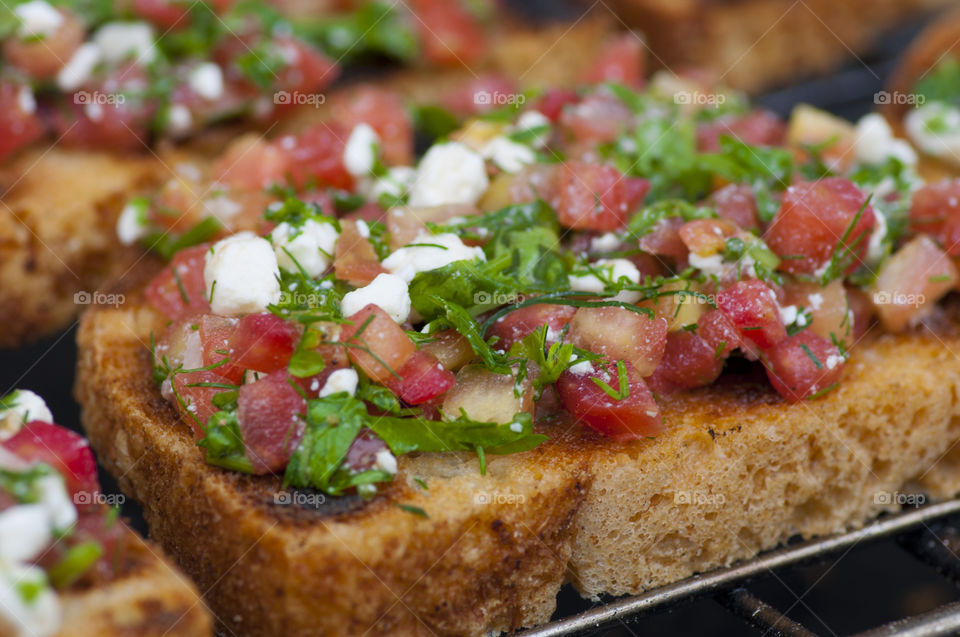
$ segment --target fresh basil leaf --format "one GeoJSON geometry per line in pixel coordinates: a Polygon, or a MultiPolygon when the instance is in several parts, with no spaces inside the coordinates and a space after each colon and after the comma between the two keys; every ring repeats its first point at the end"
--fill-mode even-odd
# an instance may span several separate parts
{"type": "Polygon", "coordinates": [[[499,424],[474,421],[462,414],[453,420],[433,421],[420,418],[398,418],[388,417],[372,419],[368,426],[383,439],[393,452],[398,455],[415,452],[474,451],[481,446],[486,453],[499,455],[531,450],[548,438],[532,432],[532,416],[524,412],[515,415],[510,423],[499,424]]]}
{"type": "Polygon", "coordinates": [[[206,462],[227,469],[245,473],[252,473],[252,467],[246,455],[237,417],[237,411],[218,411],[213,414],[204,428],[206,433],[204,437],[196,443],[200,447],[206,449],[206,462]]]}
{"type": "Polygon", "coordinates": [[[190,229],[178,236],[167,233],[157,232],[152,233],[143,240],[147,246],[168,261],[179,251],[207,241],[221,231],[223,226],[217,218],[211,216],[205,218],[190,229]]]}

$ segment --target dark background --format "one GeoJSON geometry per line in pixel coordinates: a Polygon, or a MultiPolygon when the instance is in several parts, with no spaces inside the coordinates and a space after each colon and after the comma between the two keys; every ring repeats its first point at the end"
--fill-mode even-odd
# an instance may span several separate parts
{"type": "MultiPolygon", "coordinates": [[[[819,634],[840,635],[861,631],[907,615],[925,611],[958,598],[956,589],[930,569],[909,557],[892,540],[855,548],[836,563],[784,570],[755,582],[750,591],[819,634]]],[[[759,97],[758,102],[786,117],[796,102],[807,102],[852,120],[873,109],[873,95],[881,89],[898,56],[921,27],[920,23],[908,24],[886,37],[875,55],[850,64],[829,77],[811,79],[759,97]]],[[[78,406],[72,398],[76,356],[75,327],[46,340],[17,350],[0,350],[0,396],[16,388],[29,388],[45,398],[59,424],[80,431],[78,406]]],[[[701,635],[710,636],[752,634],[757,632],[711,600],[704,599],[603,631],[604,635],[701,635]]],[[[515,0],[511,3],[528,16],[578,17],[577,8],[562,2],[546,1],[522,2],[515,0]]],[[[559,596],[557,617],[584,610],[599,602],[583,600],[568,586],[559,596]]],[[[138,505],[128,500],[121,511],[134,527],[146,534],[138,505]]],[[[105,494],[119,493],[115,482],[106,474],[100,475],[105,494]]]]}

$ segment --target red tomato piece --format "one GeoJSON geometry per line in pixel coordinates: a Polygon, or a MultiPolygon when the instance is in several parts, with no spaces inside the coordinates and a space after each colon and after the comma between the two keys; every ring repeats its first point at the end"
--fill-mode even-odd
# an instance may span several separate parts
{"type": "Polygon", "coordinates": [[[774,346],[786,338],[786,331],[779,314],[779,309],[775,293],[760,280],[742,280],[717,294],[717,303],[719,310],[725,314],[740,331],[742,338],[751,342],[761,349],[767,349],[774,346]]]}
{"type": "Polygon", "coordinates": [[[301,441],[305,426],[306,400],[290,382],[291,378],[284,369],[267,375],[255,382],[244,385],[240,388],[238,398],[238,421],[246,455],[252,466],[255,474],[267,474],[284,468],[301,441]]]}
{"type": "Polygon", "coordinates": [[[552,88],[545,91],[535,104],[535,109],[547,117],[550,121],[555,123],[559,120],[564,109],[567,105],[576,103],[579,99],[577,94],[573,89],[552,88]]]}
{"type": "Polygon", "coordinates": [[[797,402],[808,398],[836,383],[841,378],[844,361],[838,348],[828,340],[809,331],[805,330],[783,341],[766,354],[766,371],[771,382],[779,394],[791,402],[797,402]]]}
{"type": "Polygon", "coordinates": [[[267,142],[259,136],[243,136],[230,143],[223,154],[212,164],[211,175],[213,181],[244,190],[258,190],[276,183],[283,183],[289,171],[289,155],[276,145],[267,142]]]}
{"type": "Polygon", "coordinates": [[[382,266],[372,245],[360,232],[355,222],[344,220],[341,224],[341,234],[337,241],[335,250],[334,269],[337,278],[344,280],[358,287],[367,285],[380,274],[387,272],[382,266]]]}
{"type": "Polygon", "coordinates": [[[781,146],[785,143],[786,127],[777,114],[764,110],[756,110],[746,115],[721,118],[709,123],[701,124],[697,131],[697,137],[698,149],[702,152],[718,152],[720,148],[720,136],[730,136],[750,145],[759,146],[781,146]]]}
{"type": "Polygon", "coordinates": [[[711,194],[707,204],[714,209],[719,217],[733,222],[739,227],[746,230],[754,230],[760,228],[756,199],[750,185],[730,184],[711,194]]]}
{"type": "Polygon", "coordinates": [[[207,423],[211,415],[219,410],[211,402],[215,395],[229,390],[228,386],[236,384],[230,379],[220,375],[214,370],[202,370],[175,374],[171,384],[177,395],[165,392],[164,397],[178,406],[181,411],[186,410],[182,415],[193,429],[195,436],[199,441],[205,434],[203,428],[207,423]],[[179,395],[180,401],[176,400],[179,395]]]}
{"type": "Polygon", "coordinates": [[[635,116],[631,110],[612,94],[603,91],[590,94],[578,103],[569,106],[563,110],[559,117],[561,130],[573,141],[579,144],[593,146],[614,141],[620,137],[626,130],[635,125],[635,116]]]}
{"type": "Polygon", "coordinates": [[[174,320],[201,313],[210,313],[210,308],[206,293],[204,277],[205,256],[209,248],[209,244],[201,244],[178,252],[169,264],[146,286],[145,295],[151,305],[169,319],[174,320]]]}
{"type": "Polygon", "coordinates": [[[557,168],[558,199],[557,208],[560,223],[568,228],[594,230],[604,232],[620,229],[646,191],[638,186],[628,188],[621,174],[613,166],[576,161],[570,161],[557,168]]]}
{"type": "Polygon", "coordinates": [[[685,224],[681,217],[668,217],[657,222],[651,231],[639,238],[639,247],[645,252],[654,255],[671,259],[681,270],[688,262],[689,251],[679,235],[679,229],[685,224]]]}
{"type": "Polygon", "coordinates": [[[321,123],[296,136],[290,135],[282,137],[276,142],[279,147],[288,157],[288,177],[297,188],[304,188],[312,184],[319,186],[329,186],[345,190],[352,190],[353,179],[343,164],[343,152],[349,131],[344,131],[342,127],[336,124],[321,123]]]}
{"type": "Polygon", "coordinates": [[[501,75],[491,74],[483,74],[457,87],[444,97],[443,103],[452,113],[462,116],[471,116],[491,111],[503,106],[504,101],[518,94],[519,90],[515,82],[511,79],[501,75]]]}
{"type": "Polygon", "coordinates": [[[234,383],[238,383],[243,379],[244,369],[232,358],[230,348],[231,338],[238,326],[238,319],[221,317],[211,314],[205,314],[198,320],[198,328],[203,355],[203,367],[209,367],[227,358],[231,360],[212,369],[215,373],[228,379],[234,383]]]}
{"type": "Polygon", "coordinates": [[[658,405],[644,381],[630,363],[624,363],[628,381],[628,395],[619,400],[612,397],[592,380],[596,377],[615,391],[619,392],[619,378],[616,364],[611,363],[604,366],[594,362],[595,371],[582,374],[577,374],[570,371],[563,372],[555,385],[562,405],[578,420],[602,434],[620,441],[640,439],[658,434],[664,427],[658,405]]]}
{"type": "Polygon", "coordinates": [[[702,255],[708,255],[723,251],[726,245],[726,239],[736,235],[738,229],[728,221],[717,219],[700,219],[686,223],[678,229],[679,236],[691,253],[702,255]]]}
{"type": "Polygon", "coordinates": [[[40,39],[22,39],[16,35],[6,37],[2,49],[5,62],[21,70],[33,78],[41,79],[53,77],[64,64],[72,58],[75,52],[83,42],[85,34],[84,24],[70,11],[64,8],[56,9],[62,15],[62,21],[54,33],[40,39]]]}
{"type": "Polygon", "coordinates": [[[442,66],[459,66],[468,65],[481,59],[486,51],[485,40],[482,28],[477,19],[461,3],[444,0],[412,0],[408,3],[415,16],[413,20],[419,36],[423,55],[430,63],[442,66]]]}
{"type": "Polygon", "coordinates": [[[715,381],[722,371],[724,359],[721,352],[718,357],[718,348],[712,347],[700,336],[688,331],[682,330],[668,334],[663,360],[657,370],[666,380],[678,387],[691,388],[708,385],[715,381]]]}
{"type": "Polygon", "coordinates": [[[374,129],[380,138],[382,158],[389,165],[407,165],[412,162],[414,138],[412,121],[401,95],[395,91],[371,85],[365,85],[351,92],[346,100],[334,104],[334,119],[343,125],[347,131],[352,131],[355,126],[361,123],[365,123],[374,129]]]}
{"type": "Polygon", "coordinates": [[[294,37],[280,37],[275,39],[275,47],[290,61],[277,72],[274,88],[278,89],[308,93],[321,90],[335,81],[339,76],[340,71],[338,65],[323,53],[314,47],[294,37]]]}
{"type": "Polygon", "coordinates": [[[372,469],[377,465],[377,454],[389,449],[384,441],[370,429],[363,429],[354,440],[347,452],[342,467],[353,472],[358,473],[372,469]]]}
{"type": "Polygon", "coordinates": [[[495,344],[495,348],[508,352],[512,345],[529,335],[542,325],[548,325],[548,344],[556,341],[549,336],[550,332],[559,333],[572,319],[576,312],[576,308],[569,306],[545,304],[535,304],[512,311],[499,319],[489,329],[488,336],[493,336],[499,339],[495,344]]]}
{"type": "Polygon", "coordinates": [[[348,354],[352,362],[362,369],[372,379],[382,384],[394,379],[416,350],[416,347],[401,327],[395,322],[380,308],[371,303],[347,319],[352,323],[342,327],[340,341],[352,344],[348,349],[348,354]]]}
{"type": "Polygon", "coordinates": [[[268,373],[286,368],[300,338],[300,332],[295,325],[271,313],[249,314],[241,318],[230,338],[229,349],[232,363],[243,368],[268,373]]]}
{"type": "Polygon", "coordinates": [[[951,257],[960,256],[960,179],[950,179],[925,185],[914,193],[909,214],[911,231],[928,234],[935,238],[951,257]]]}
{"type": "Polygon", "coordinates": [[[99,490],[96,462],[87,440],[77,433],[55,424],[38,421],[34,421],[27,424],[11,437],[0,444],[9,451],[28,462],[47,464],[63,475],[68,490],[72,495],[82,491],[92,495],[99,490]]]}
{"type": "Polygon", "coordinates": [[[800,182],[787,189],[778,213],[764,234],[764,238],[771,249],[783,258],[779,269],[795,274],[813,274],[828,263],[835,251],[847,266],[843,273],[850,274],[860,266],[867,250],[870,236],[875,224],[873,207],[866,204],[866,196],[848,179],[832,177],[812,182],[800,182]]]}
{"type": "Polygon", "coordinates": [[[454,386],[456,378],[454,373],[445,369],[434,355],[421,350],[413,353],[397,371],[400,378],[390,377],[385,383],[401,400],[410,405],[418,405],[431,400],[445,393],[454,386]]]}
{"type": "Polygon", "coordinates": [[[668,325],[664,318],[654,318],[619,307],[588,307],[578,309],[570,323],[568,341],[582,348],[613,360],[623,359],[631,363],[632,368],[642,377],[650,376],[660,363],[665,347],[668,325]]]}
{"type": "Polygon", "coordinates": [[[45,131],[44,127],[41,121],[31,109],[24,110],[25,103],[20,98],[22,90],[30,90],[28,86],[6,81],[0,81],[0,160],[4,160],[9,156],[43,136],[45,131]]]}
{"type": "Polygon", "coordinates": [[[720,352],[720,357],[724,358],[741,345],[742,337],[736,325],[721,310],[712,310],[700,316],[697,322],[697,335],[711,348],[714,353],[720,352]]]}
{"type": "Polygon", "coordinates": [[[642,87],[644,83],[646,49],[640,37],[632,32],[628,32],[605,44],[593,65],[586,75],[587,84],[595,84],[605,82],[612,82],[636,88],[642,87]]]}

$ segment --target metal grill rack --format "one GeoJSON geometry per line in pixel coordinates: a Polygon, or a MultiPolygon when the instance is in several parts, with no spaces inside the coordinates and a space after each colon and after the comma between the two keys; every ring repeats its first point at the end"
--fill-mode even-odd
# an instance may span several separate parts
{"type": "MultiPolygon", "coordinates": [[[[701,598],[711,598],[767,635],[790,637],[809,637],[817,633],[791,619],[750,592],[748,586],[755,578],[784,568],[821,562],[869,542],[894,538],[902,548],[915,558],[932,567],[956,584],[960,583],[960,499],[916,509],[882,518],[856,531],[794,544],[762,554],[753,560],[700,575],[635,596],[618,599],[606,605],[565,618],[523,633],[523,637],[556,637],[596,632],[622,622],[627,622],[701,598]]],[[[877,637],[885,635],[907,635],[911,637],[926,637],[960,634],[960,602],[954,602],[925,613],[903,619],[861,633],[856,637],[877,637]]]]}

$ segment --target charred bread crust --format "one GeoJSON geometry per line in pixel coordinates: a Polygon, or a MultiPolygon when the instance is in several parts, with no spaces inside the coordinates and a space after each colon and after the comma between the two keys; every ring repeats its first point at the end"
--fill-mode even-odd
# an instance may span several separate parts
{"type": "Polygon", "coordinates": [[[213,629],[212,619],[196,588],[161,555],[159,548],[141,539],[131,531],[121,574],[109,582],[94,587],[62,593],[63,627],[59,634],[63,637],[124,637],[131,634],[140,637],[210,637],[213,629]]]}
{"type": "Polygon", "coordinates": [[[627,23],[644,31],[653,53],[651,61],[675,70],[692,67],[711,69],[732,87],[754,92],[793,81],[800,77],[827,72],[853,56],[867,53],[885,32],[908,20],[951,4],[950,0],[850,0],[842,2],[831,0],[807,0],[801,3],[772,0],[616,0],[611,4],[627,23]]]}
{"type": "MultiPolygon", "coordinates": [[[[623,444],[604,439],[574,422],[540,425],[552,438],[533,452],[490,459],[487,476],[480,476],[475,458],[453,453],[400,457],[401,476],[385,495],[367,505],[292,509],[273,503],[281,479],[234,474],[206,465],[189,432],[150,380],[149,334],[164,323],[132,293],[125,308],[93,308],[81,321],[76,392],[91,443],[124,489],[144,505],[152,534],[208,592],[210,606],[231,631],[248,635],[370,632],[374,633],[471,635],[529,626],[549,620],[560,585],[569,580],[585,595],[635,593],[748,557],[797,535],[810,536],[851,528],[898,506],[897,492],[923,492],[931,498],[949,497],[960,489],[960,312],[954,307],[908,335],[871,336],[856,347],[838,388],[817,400],[789,406],[773,392],[763,375],[727,373],[717,385],[663,400],[667,430],[657,438],[623,444]],[[425,519],[395,505],[419,506],[429,517],[425,519]],[[422,490],[413,478],[426,480],[429,490],[422,490]]],[[[144,266],[132,287],[149,277],[144,266]]]]}

